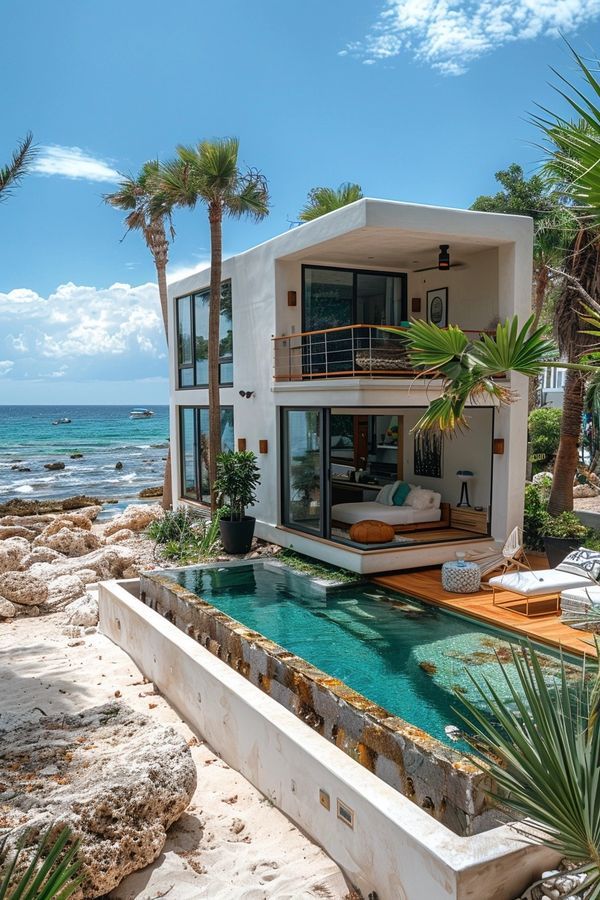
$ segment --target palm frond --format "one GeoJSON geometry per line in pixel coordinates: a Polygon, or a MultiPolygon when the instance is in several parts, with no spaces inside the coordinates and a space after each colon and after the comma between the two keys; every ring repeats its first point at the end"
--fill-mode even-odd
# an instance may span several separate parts
{"type": "Polygon", "coordinates": [[[258,221],[269,214],[269,194],[267,182],[263,175],[255,170],[250,170],[239,178],[235,193],[228,195],[224,198],[224,210],[230,216],[238,218],[244,215],[248,215],[258,221]]]}
{"type": "Polygon", "coordinates": [[[6,852],[6,840],[0,848],[0,858],[2,865],[0,888],[0,900],[68,900],[79,888],[83,880],[79,874],[82,862],[78,854],[80,842],[72,840],[72,832],[67,826],[62,829],[55,840],[50,839],[54,828],[50,827],[43,836],[32,855],[28,866],[21,873],[17,874],[17,869],[28,839],[28,832],[24,833],[12,854],[6,852]]]}
{"type": "Polygon", "coordinates": [[[18,184],[25,174],[32,163],[37,153],[37,149],[33,144],[33,136],[31,132],[28,132],[23,140],[20,141],[8,164],[0,167],[0,202],[8,198],[12,191],[18,184]]]}
{"type": "Polygon", "coordinates": [[[352,182],[343,182],[338,188],[324,187],[315,187],[309,191],[306,203],[300,212],[298,217],[301,222],[308,222],[328,213],[341,208],[360,199],[364,196],[360,185],[352,182]]]}

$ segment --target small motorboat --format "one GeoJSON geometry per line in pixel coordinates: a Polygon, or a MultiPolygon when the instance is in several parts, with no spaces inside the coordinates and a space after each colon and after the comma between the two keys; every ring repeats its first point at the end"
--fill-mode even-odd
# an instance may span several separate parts
{"type": "Polygon", "coordinates": [[[53,421],[52,424],[55,425],[67,424],[71,423],[72,420],[69,418],[60,418],[53,421]]]}
{"type": "Polygon", "coordinates": [[[146,408],[135,408],[130,412],[129,417],[131,419],[140,419],[149,418],[155,415],[154,411],[146,408]]]}

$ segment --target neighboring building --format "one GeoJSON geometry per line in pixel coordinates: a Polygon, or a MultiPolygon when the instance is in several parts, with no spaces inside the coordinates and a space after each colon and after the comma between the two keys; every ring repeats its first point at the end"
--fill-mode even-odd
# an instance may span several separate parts
{"type": "Polygon", "coordinates": [[[550,368],[545,368],[541,377],[540,389],[541,401],[540,405],[546,407],[555,407],[562,408],[564,395],[564,385],[566,373],[566,369],[550,368]]]}
{"type": "MultiPolygon", "coordinates": [[[[502,383],[524,398],[501,411],[484,404],[470,409],[470,430],[440,441],[416,439],[411,430],[425,407],[439,394],[441,382],[425,378],[415,380],[397,337],[380,329],[430,315],[478,333],[517,313],[523,323],[529,315],[533,226],[528,218],[365,199],[294,229],[224,262],[221,344],[221,388],[223,447],[236,448],[240,441],[257,454],[263,478],[253,515],[257,516],[257,535],[323,560],[364,573],[414,567],[455,558],[456,551],[505,537],[522,518],[527,437],[527,379],[513,374],[502,383]],[[406,521],[399,523],[393,506],[368,507],[382,486],[400,479],[427,489],[434,508],[405,510],[406,521]],[[392,543],[368,547],[349,539],[349,527],[356,518],[387,519],[401,527],[392,543]],[[459,469],[473,472],[469,487],[472,510],[456,509],[460,494],[459,469]],[[450,270],[438,270],[439,245],[449,245],[450,270]],[[357,484],[348,477],[360,469],[367,481],[357,484]]],[[[173,488],[178,504],[201,505],[210,498],[206,474],[208,411],[206,356],[208,269],[170,285],[169,323],[173,488]]]]}

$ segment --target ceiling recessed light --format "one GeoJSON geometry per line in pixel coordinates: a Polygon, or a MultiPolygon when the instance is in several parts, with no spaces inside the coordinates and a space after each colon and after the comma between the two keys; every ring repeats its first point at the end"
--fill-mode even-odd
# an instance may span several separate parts
{"type": "Polygon", "coordinates": [[[368,256],[367,259],[372,260],[376,258],[373,256],[368,256]]]}

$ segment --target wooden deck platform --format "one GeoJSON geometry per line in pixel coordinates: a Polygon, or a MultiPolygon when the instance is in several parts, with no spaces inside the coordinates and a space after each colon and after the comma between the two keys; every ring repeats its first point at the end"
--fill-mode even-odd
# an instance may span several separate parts
{"type": "Polygon", "coordinates": [[[483,590],[477,593],[461,595],[447,592],[441,586],[441,568],[429,568],[379,576],[373,579],[377,584],[415,597],[449,610],[466,614],[487,624],[509,630],[522,638],[528,638],[579,655],[596,655],[594,637],[591,633],[572,628],[560,622],[559,614],[555,612],[555,601],[535,600],[536,616],[528,618],[514,611],[525,607],[524,598],[507,591],[496,591],[497,605],[492,604],[492,590],[483,590]],[[545,602],[548,609],[547,614],[543,614],[545,602]]]}

